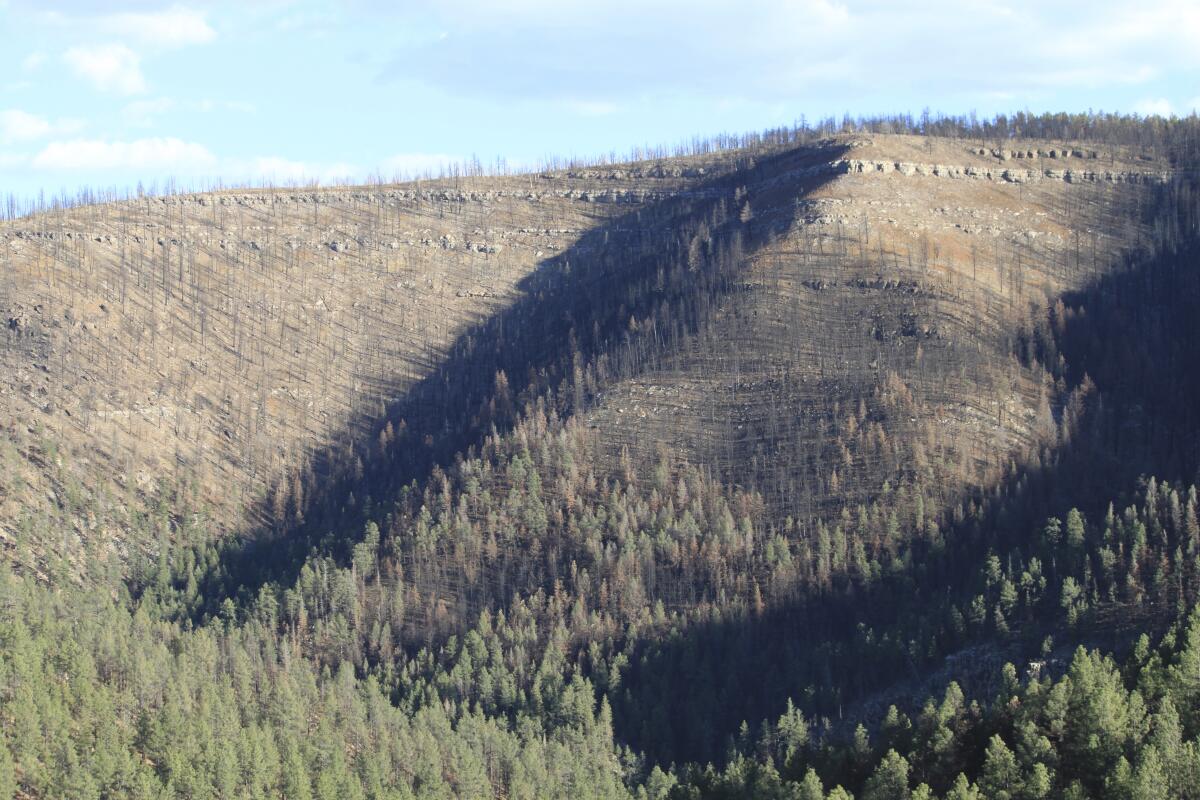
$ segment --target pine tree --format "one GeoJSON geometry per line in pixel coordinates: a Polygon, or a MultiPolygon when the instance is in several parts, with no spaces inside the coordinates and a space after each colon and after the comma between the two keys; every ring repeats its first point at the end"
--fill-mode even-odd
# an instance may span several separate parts
{"type": "Polygon", "coordinates": [[[1151,746],[1143,748],[1133,777],[1130,795],[1131,800],[1154,800],[1170,796],[1170,782],[1164,762],[1156,747],[1151,746]]]}
{"type": "Polygon", "coordinates": [[[910,768],[908,761],[894,750],[889,750],[865,784],[862,795],[862,800],[908,800],[911,795],[908,782],[910,768]]]}
{"type": "Polygon", "coordinates": [[[17,790],[17,783],[15,765],[5,737],[0,734],[0,800],[12,800],[17,790]]]}
{"type": "Polygon", "coordinates": [[[981,792],[992,800],[1011,800],[1015,797],[1020,781],[1019,769],[1015,757],[1002,738],[998,735],[993,735],[986,750],[984,762],[978,784],[981,792]]]}
{"type": "Polygon", "coordinates": [[[816,771],[810,767],[805,773],[803,778],[800,783],[797,800],[824,800],[825,796],[822,782],[816,771]]]}
{"type": "Polygon", "coordinates": [[[781,716],[776,726],[776,732],[781,764],[788,765],[807,745],[809,737],[808,723],[789,698],[787,702],[785,713],[781,716]]]}
{"type": "Polygon", "coordinates": [[[1021,797],[1027,800],[1044,800],[1050,797],[1053,787],[1053,775],[1047,766],[1042,763],[1035,763],[1024,780],[1021,797]]]}
{"type": "Polygon", "coordinates": [[[984,800],[984,796],[980,792],[969,780],[964,773],[959,773],[952,786],[945,796],[945,800],[984,800]]]}

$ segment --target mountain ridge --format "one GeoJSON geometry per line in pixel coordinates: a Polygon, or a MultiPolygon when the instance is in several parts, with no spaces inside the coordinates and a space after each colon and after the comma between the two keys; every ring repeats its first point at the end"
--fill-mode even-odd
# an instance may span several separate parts
{"type": "MultiPolygon", "coordinates": [[[[379,275],[360,275],[355,293],[362,294],[361,277],[365,277],[380,288],[367,293],[384,291],[374,303],[400,301],[416,319],[404,325],[419,328],[410,334],[391,326],[400,348],[394,351],[407,359],[412,346],[403,342],[420,342],[424,338],[433,337],[419,348],[444,347],[433,342],[445,341],[449,332],[437,332],[438,323],[421,307],[428,300],[453,292],[448,304],[451,308],[462,306],[468,315],[463,321],[470,327],[471,314],[488,313],[486,309],[511,301],[511,279],[502,274],[518,275],[527,269],[527,257],[541,252],[541,243],[548,238],[570,239],[578,235],[560,226],[543,228],[517,225],[513,231],[490,236],[479,224],[470,229],[476,232],[456,235],[452,230],[436,236],[433,228],[419,228],[430,233],[418,235],[416,230],[380,230],[366,237],[352,235],[355,224],[361,229],[363,224],[378,226],[394,203],[397,223],[403,219],[421,224],[426,203],[456,203],[462,205],[511,200],[527,204],[561,202],[610,204],[660,202],[668,197],[678,200],[683,186],[680,181],[705,179],[704,158],[682,159],[682,166],[671,166],[675,161],[648,167],[567,170],[563,172],[495,179],[518,188],[481,191],[466,187],[472,182],[486,186],[489,179],[465,178],[455,188],[371,191],[360,190],[296,192],[292,190],[268,190],[254,194],[240,191],[146,199],[115,205],[105,215],[115,214],[118,234],[95,232],[92,236],[70,230],[66,220],[85,211],[65,211],[57,230],[23,231],[20,221],[7,223],[4,236],[10,276],[6,294],[14,299],[24,291],[18,288],[19,264],[48,257],[59,259],[73,274],[46,274],[34,278],[36,284],[53,285],[53,282],[77,280],[80,269],[93,273],[92,279],[85,278],[82,292],[78,288],[67,288],[68,296],[83,298],[88,291],[88,279],[96,282],[93,284],[103,300],[86,302],[76,308],[70,301],[50,318],[49,324],[79,330],[78,341],[63,348],[72,351],[90,347],[92,362],[102,362],[96,335],[114,335],[111,323],[105,324],[117,298],[114,284],[121,283],[121,294],[128,291],[129,274],[113,275],[111,267],[103,267],[113,256],[102,251],[117,249],[117,257],[142,263],[140,267],[133,267],[134,280],[144,283],[143,292],[155,281],[162,291],[162,308],[156,309],[155,294],[143,297],[143,304],[150,307],[139,312],[147,320],[139,323],[141,331],[133,331],[134,338],[130,347],[142,348],[146,339],[154,340],[156,331],[165,324],[190,339],[206,335],[203,328],[221,324],[224,317],[225,330],[216,329],[217,351],[210,351],[203,342],[185,366],[179,363],[183,360],[168,353],[162,363],[175,374],[164,375],[161,367],[150,366],[148,377],[160,383],[165,379],[168,386],[152,391],[142,402],[125,397],[110,402],[111,410],[104,410],[104,398],[92,392],[93,411],[86,404],[67,407],[74,400],[70,393],[57,401],[47,399],[15,416],[54,417],[44,412],[46,407],[66,409],[62,413],[78,416],[95,414],[97,428],[103,428],[110,418],[133,413],[143,418],[140,423],[131,418],[129,429],[137,428],[142,432],[136,439],[160,437],[159,451],[171,446],[182,460],[186,477],[188,461],[193,472],[205,469],[196,455],[188,456],[187,451],[220,453],[234,440],[250,441],[265,437],[278,439],[282,434],[283,457],[265,450],[266,444],[242,445],[242,453],[224,457],[224,467],[220,461],[215,464],[224,484],[247,484],[252,488],[252,496],[243,498],[235,504],[250,509],[257,502],[261,508],[269,495],[279,494],[278,485],[293,482],[295,475],[304,471],[304,452],[323,438],[322,430],[330,430],[325,424],[311,421],[305,406],[315,406],[311,417],[333,414],[334,419],[347,419],[363,412],[361,409],[364,401],[370,403],[360,390],[362,383],[372,382],[377,388],[366,390],[385,402],[408,378],[386,378],[387,372],[374,365],[358,344],[359,351],[344,354],[329,349],[332,345],[321,345],[319,330],[315,360],[343,359],[348,354],[363,377],[353,375],[334,376],[335,384],[329,384],[330,375],[321,376],[320,395],[313,395],[311,367],[289,365],[298,350],[314,347],[305,339],[303,330],[289,331],[289,327],[303,328],[314,323],[314,315],[337,316],[339,310],[351,325],[361,325],[362,314],[353,309],[331,308],[336,302],[333,297],[346,294],[336,286],[345,279],[339,277],[339,261],[350,260],[353,268],[383,271],[384,284],[380,285],[379,275]],[[243,316],[252,327],[247,333],[259,339],[259,347],[272,336],[266,326],[279,324],[280,351],[270,357],[283,362],[283,372],[274,377],[261,362],[257,370],[262,377],[255,379],[260,385],[253,399],[240,397],[244,392],[215,392],[210,389],[200,395],[184,395],[185,389],[175,389],[173,399],[170,383],[205,385],[204,373],[209,367],[208,358],[221,358],[221,350],[240,350],[240,337],[246,336],[237,329],[243,316]],[[283,307],[247,306],[241,310],[200,300],[200,292],[215,289],[221,279],[217,265],[226,262],[225,281],[249,280],[238,292],[270,296],[271,283],[263,283],[264,279],[277,283],[277,269],[283,272],[283,281],[292,270],[312,269],[301,265],[326,260],[320,272],[303,278],[297,289],[307,301],[298,307],[286,292],[281,296],[283,307]],[[430,274],[417,265],[427,262],[430,256],[423,255],[430,250],[452,255],[456,263],[483,262],[473,268],[475,277],[468,277],[465,286],[460,276],[448,283],[446,277],[429,282],[430,274]],[[272,216],[286,206],[310,206],[313,209],[313,222],[299,229],[308,239],[288,238],[281,226],[286,226],[288,219],[273,219],[272,216]],[[230,238],[216,234],[203,214],[215,215],[230,207],[250,215],[250,221],[238,219],[237,228],[241,237],[230,238]],[[665,189],[666,193],[614,192],[612,189],[591,188],[641,178],[655,183],[678,184],[665,189]],[[322,226],[321,213],[331,214],[330,204],[349,203],[346,213],[352,222],[357,215],[368,215],[365,223],[352,223],[352,228],[339,232],[337,212],[322,226]],[[293,453],[295,445],[289,443],[290,434],[283,434],[287,427],[297,427],[286,420],[297,422],[310,444],[293,453]],[[130,214],[150,214],[154,208],[162,209],[157,228],[147,222],[139,233],[130,214]],[[329,405],[329,400],[319,400],[344,386],[350,399],[350,408],[329,405]],[[587,187],[537,191],[543,188],[539,185],[561,181],[560,175],[566,175],[566,182],[580,182],[587,187]],[[177,209],[183,220],[183,230],[191,224],[192,234],[176,234],[171,218],[177,209]],[[500,267],[501,275],[495,273],[495,267],[484,266],[490,261],[515,258],[516,274],[511,267],[500,267]],[[184,430],[162,437],[147,427],[162,428],[165,420],[184,430]],[[225,405],[196,409],[207,404],[202,398],[226,396],[225,405]],[[196,259],[209,258],[213,272],[203,275],[204,268],[196,266],[196,259]],[[189,224],[184,205],[195,205],[198,216],[189,224]],[[209,280],[207,290],[199,284],[192,286],[190,298],[184,296],[189,289],[183,284],[190,282],[209,280]],[[328,289],[315,291],[309,283],[324,279],[328,289]],[[394,271],[399,279],[394,289],[385,288],[394,271]],[[515,237],[506,256],[501,239],[515,237]],[[533,251],[531,254],[513,257],[513,247],[533,251]],[[266,429],[256,434],[256,416],[266,423],[266,429]],[[411,253],[414,249],[421,255],[390,258],[391,253],[411,253]],[[261,262],[256,278],[249,269],[255,259],[261,262]],[[483,285],[499,277],[499,285],[483,285]],[[265,213],[255,212],[256,207],[267,206],[265,213]],[[123,225],[125,233],[123,239],[119,232],[123,225]],[[272,405],[284,408],[272,412],[272,405]],[[289,259],[299,266],[289,266],[289,259]],[[408,213],[399,207],[412,208],[408,213]],[[185,319],[177,318],[182,310],[185,319]],[[306,260],[304,251],[312,253],[306,260]],[[75,260],[74,269],[67,264],[75,260]],[[288,377],[298,369],[300,374],[288,377]],[[252,220],[261,216],[257,225],[252,220]],[[284,339],[295,343],[287,346],[284,339]],[[404,300],[406,292],[412,299],[404,300]],[[165,402],[155,402],[157,396],[165,402]]],[[[772,180],[786,182],[851,174],[868,168],[881,177],[888,175],[879,167],[891,165],[891,174],[927,177],[941,174],[969,176],[973,171],[981,180],[1005,180],[1003,171],[977,165],[1010,157],[1011,151],[961,146],[962,168],[949,168],[942,165],[926,167],[923,163],[896,159],[828,158],[800,168],[798,173],[774,175],[772,180]]],[[[36,394],[59,385],[79,386],[81,382],[89,382],[87,369],[80,368],[75,376],[60,375],[53,379],[48,372],[54,366],[49,352],[33,352],[30,365],[18,367],[18,382],[21,375],[30,375],[38,383],[37,372],[42,371],[41,386],[32,389],[36,394]]],[[[14,342],[28,337],[30,330],[40,316],[39,306],[44,308],[47,303],[10,302],[6,311],[9,320],[9,353],[14,342]]],[[[1076,153],[1075,162],[1082,161],[1077,157],[1087,155],[1082,163],[1090,166],[1094,162],[1104,163],[1098,152],[1069,147],[1038,146],[1031,142],[1027,153],[1056,153],[1055,159],[1043,158],[1042,161],[1073,163],[1071,158],[1060,158],[1058,154],[1076,153]]],[[[805,221],[814,226],[845,225],[848,217],[845,213],[832,215],[816,210],[833,200],[813,199],[805,221]]],[[[127,490],[132,480],[136,494],[153,494],[153,483],[148,476],[155,471],[162,473],[161,465],[157,469],[147,469],[147,465],[134,470],[137,473],[124,481],[127,490]]],[[[226,524],[238,518],[234,509],[234,516],[220,506],[229,505],[225,493],[206,492],[203,501],[216,509],[218,520],[226,524]]],[[[851,136],[843,139],[848,156],[874,154],[873,141],[851,136]]],[[[1064,181],[1068,173],[1109,180],[1107,176],[1155,175],[1154,180],[1161,179],[1162,172],[1063,171],[1064,181]]],[[[879,141],[892,142],[888,147],[908,158],[920,149],[902,137],[875,137],[879,141]]],[[[254,365],[246,365],[247,356],[236,354],[234,367],[220,366],[217,369],[225,372],[255,370],[254,365]]],[[[133,378],[140,373],[139,356],[132,356],[134,363],[113,368],[132,370],[126,383],[144,382],[144,378],[133,378]]],[[[130,467],[142,462],[148,457],[130,452],[130,467]]],[[[116,430],[109,436],[114,443],[129,436],[116,430]]],[[[366,315],[378,319],[379,310],[367,310],[366,315]]],[[[1115,155],[1109,154],[1110,167],[1118,163],[1115,155]]],[[[104,433],[88,434],[92,438],[104,439],[104,433]]],[[[167,467],[167,474],[178,473],[178,468],[167,467]]],[[[711,157],[708,158],[709,173],[714,169],[711,157]]],[[[365,434],[356,436],[361,448],[365,434]]],[[[379,347],[381,340],[374,338],[372,347],[379,347]]],[[[759,191],[769,191],[769,185],[759,186],[759,191]]],[[[424,368],[414,363],[417,375],[424,368]]],[[[346,323],[334,323],[344,331],[346,323]]],[[[290,223],[303,225],[298,217],[290,223]]],[[[1119,163],[1136,163],[1123,158],[1119,163]]],[[[259,361],[268,357],[263,351],[259,361]]],[[[440,301],[445,311],[445,297],[440,301]]],[[[444,215],[445,209],[434,213],[444,215]]],[[[116,470],[128,474],[128,469],[116,470]]]]}
{"type": "Polygon", "coordinates": [[[1192,127],[1165,130],[1115,121],[1090,143],[987,135],[804,134],[644,166],[574,166],[520,176],[450,178],[437,188],[265,192],[159,198],[55,212],[2,225],[5,404],[0,500],[8,565],[0,565],[0,788],[28,796],[523,796],[847,798],[1024,796],[1123,797],[1150,786],[1188,797],[1186,762],[1200,738],[1192,669],[1200,652],[1200,523],[1195,392],[1200,211],[1192,127]]]}

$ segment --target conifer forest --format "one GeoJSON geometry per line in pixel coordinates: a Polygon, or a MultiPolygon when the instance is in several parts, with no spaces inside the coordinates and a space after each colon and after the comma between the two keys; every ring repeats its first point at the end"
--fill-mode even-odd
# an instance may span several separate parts
{"type": "Polygon", "coordinates": [[[536,171],[461,165],[436,178],[350,186],[81,193],[28,204],[9,199],[0,227],[0,800],[534,798],[893,800],[1200,798],[1200,119],[1095,114],[1016,114],[987,119],[908,115],[823,121],[592,160],[549,160],[536,171]]]}

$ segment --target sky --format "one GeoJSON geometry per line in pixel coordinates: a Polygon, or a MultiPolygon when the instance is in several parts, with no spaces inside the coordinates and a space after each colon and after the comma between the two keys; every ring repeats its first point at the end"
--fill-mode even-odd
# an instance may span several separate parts
{"type": "Polygon", "coordinates": [[[1184,116],[1200,106],[1200,0],[984,2],[937,0],[909,4],[887,0],[472,0],[153,2],[148,0],[0,0],[0,193],[28,197],[92,187],[160,186],[170,178],[183,185],[332,182],[418,173],[473,157],[486,164],[531,165],[546,157],[595,156],[725,132],[753,131],[831,115],[906,112],[1110,111],[1184,116]]]}

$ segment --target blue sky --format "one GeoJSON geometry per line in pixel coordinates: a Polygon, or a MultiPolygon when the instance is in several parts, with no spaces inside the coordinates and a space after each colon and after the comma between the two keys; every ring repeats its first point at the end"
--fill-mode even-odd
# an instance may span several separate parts
{"type": "Polygon", "coordinates": [[[1200,0],[1053,2],[859,2],[855,0],[593,0],[458,0],[385,2],[282,0],[196,2],[0,0],[0,192],[27,196],[87,185],[125,187],[175,178],[184,183],[332,180],[420,171],[469,156],[526,165],[548,155],[594,155],[726,131],[742,132],[833,114],[933,110],[947,113],[1100,109],[1141,113],[1188,114],[1200,104],[1200,0]]]}

